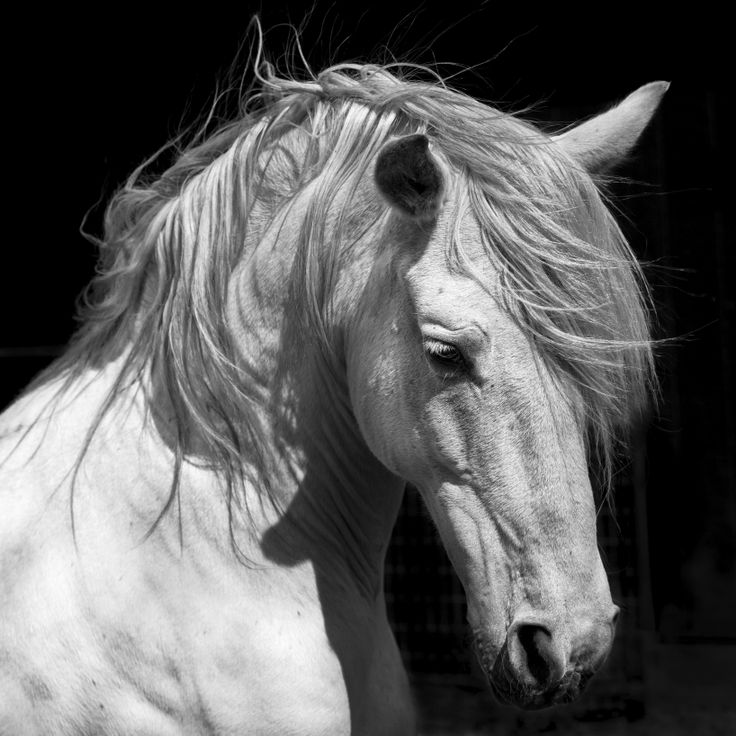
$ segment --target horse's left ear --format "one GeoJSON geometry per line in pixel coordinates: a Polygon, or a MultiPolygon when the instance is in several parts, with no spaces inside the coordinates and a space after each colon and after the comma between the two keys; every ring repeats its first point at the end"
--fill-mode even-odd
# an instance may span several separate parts
{"type": "Polygon", "coordinates": [[[558,143],[591,174],[603,174],[625,159],[652,118],[669,86],[669,82],[657,81],[642,86],[613,108],[554,138],[558,143]]]}
{"type": "Polygon", "coordinates": [[[435,158],[430,151],[427,136],[420,134],[406,136],[386,144],[379,154],[376,162],[375,179],[379,190],[392,206],[411,219],[425,222],[434,219],[439,211],[444,187],[444,180],[442,172],[435,158]]]}

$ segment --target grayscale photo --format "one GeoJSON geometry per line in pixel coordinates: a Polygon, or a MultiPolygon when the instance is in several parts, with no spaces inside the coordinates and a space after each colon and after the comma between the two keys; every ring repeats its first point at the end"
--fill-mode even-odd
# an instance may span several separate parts
{"type": "Polygon", "coordinates": [[[726,104],[733,90],[725,18],[701,8],[628,14],[621,8],[541,11],[489,2],[247,1],[232,5],[19,9],[6,52],[7,190],[0,323],[0,736],[531,736],[726,736],[736,733],[736,586],[735,243],[726,176],[726,104]]]}

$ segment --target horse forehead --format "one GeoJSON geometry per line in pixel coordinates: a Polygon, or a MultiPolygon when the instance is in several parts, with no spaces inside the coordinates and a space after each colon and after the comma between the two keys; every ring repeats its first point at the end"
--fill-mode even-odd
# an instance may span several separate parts
{"type": "Polygon", "coordinates": [[[468,238],[475,233],[469,230],[461,240],[463,233],[459,234],[458,242],[454,245],[436,236],[420,258],[413,262],[405,272],[404,278],[414,306],[420,316],[427,312],[453,312],[459,319],[463,315],[484,321],[503,311],[498,273],[479,241],[468,238]],[[454,255],[457,246],[460,254],[460,265],[454,255]]]}
{"type": "Polygon", "coordinates": [[[445,254],[451,245],[460,248],[468,259],[473,262],[488,260],[485,252],[483,231],[477,218],[468,205],[468,198],[465,189],[457,185],[453,196],[448,199],[438,219],[426,250],[425,255],[432,259],[438,259],[445,254]]]}
{"type": "Polygon", "coordinates": [[[424,267],[413,269],[407,276],[406,280],[414,311],[420,320],[427,319],[431,321],[449,321],[448,327],[462,327],[464,323],[476,323],[481,326],[489,322],[501,309],[498,302],[484,284],[468,275],[450,272],[447,268],[443,270],[424,267]]]}
{"type": "Polygon", "coordinates": [[[448,269],[448,253],[461,254],[464,262],[481,272],[492,271],[487,245],[490,235],[484,232],[475,213],[470,207],[467,193],[461,185],[456,184],[445,202],[419,259],[419,265],[440,270],[448,269]]]}

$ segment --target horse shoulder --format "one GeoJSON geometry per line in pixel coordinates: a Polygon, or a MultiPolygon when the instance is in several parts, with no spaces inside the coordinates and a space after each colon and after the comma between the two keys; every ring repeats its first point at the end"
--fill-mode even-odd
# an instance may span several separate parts
{"type": "MultiPolygon", "coordinates": [[[[183,473],[183,545],[180,549],[175,516],[168,515],[150,538],[141,542],[170,488],[161,475],[170,459],[156,441],[144,436],[134,410],[103,424],[79,475],[76,493],[77,546],[70,529],[70,469],[80,450],[97,400],[93,391],[82,402],[62,404],[51,419],[33,422],[51,394],[42,390],[17,403],[4,417],[0,474],[0,732],[29,733],[139,732],[180,733],[208,726],[213,733],[245,732],[260,724],[260,733],[410,733],[413,716],[406,678],[388,626],[382,617],[365,608],[363,631],[349,633],[355,668],[369,670],[358,716],[325,617],[324,605],[310,560],[288,568],[262,560],[251,569],[235,559],[227,537],[227,510],[217,489],[207,488],[203,470],[188,466],[183,473]]],[[[335,601],[340,608],[359,609],[360,601],[335,601]]]]}
{"type": "MultiPolygon", "coordinates": [[[[60,691],[71,692],[74,676],[65,679],[61,687],[55,682],[61,673],[54,660],[57,656],[68,662],[75,644],[74,623],[79,613],[70,590],[69,559],[62,548],[62,523],[55,494],[64,474],[58,472],[64,463],[57,454],[63,442],[43,413],[51,395],[48,389],[41,388],[17,401],[0,418],[0,622],[0,733],[46,734],[56,729],[43,718],[45,712],[63,710],[67,707],[60,691]]],[[[60,724],[64,719],[56,716],[53,722],[60,724]]]]}
{"type": "MultiPolygon", "coordinates": [[[[106,691],[125,693],[125,685],[117,680],[94,626],[94,602],[88,596],[87,583],[95,584],[94,572],[88,580],[85,557],[75,545],[71,521],[71,479],[90,426],[109,382],[103,374],[98,381],[83,382],[65,394],[57,394],[60,384],[51,383],[38,388],[17,400],[0,418],[0,622],[0,732],[26,734],[43,733],[74,734],[107,730],[110,723],[106,691]]],[[[86,501],[96,482],[80,473],[79,491],[86,501]]],[[[128,712],[134,714],[137,709],[128,702],[128,712]]],[[[155,732],[169,733],[165,727],[155,732]]]]}

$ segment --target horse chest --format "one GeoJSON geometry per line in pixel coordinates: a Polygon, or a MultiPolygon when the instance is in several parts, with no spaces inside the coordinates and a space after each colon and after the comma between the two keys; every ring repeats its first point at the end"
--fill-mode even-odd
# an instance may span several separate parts
{"type": "Polygon", "coordinates": [[[197,698],[224,733],[244,731],[268,734],[338,734],[350,732],[350,708],[343,673],[325,632],[321,614],[318,608],[282,595],[278,601],[269,601],[270,595],[260,599],[252,598],[244,605],[234,605],[227,610],[213,608],[211,616],[194,621],[183,668],[191,664],[188,677],[197,698]]]}
{"type": "MultiPolygon", "coordinates": [[[[378,683],[365,647],[358,640],[350,653],[341,639],[353,639],[349,629],[339,636],[316,597],[308,596],[309,566],[302,571],[302,595],[294,595],[278,570],[273,585],[256,584],[244,598],[226,574],[217,585],[197,585],[198,576],[178,576],[169,571],[148,583],[159,595],[144,594],[139,580],[86,577],[87,600],[71,594],[75,587],[72,581],[63,579],[64,564],[36,570],[35,594],[52,604],[17,613],[12,626],[19,631],[25,627],[23,650],[15,652],[7,714],[0,708],[0,726],[6,716],[11,733],[222,734],[370,734],[411,733],[412,715],[400,663],[390,656],[380,662],[378,683]],[[64,611],[54,604],[56,594],[66,600],[64,611]],[[356,670],[365,676],[356,691],[354,679],[356,670]]],[[[381,647],[392,644],[381,631],[376,638],[363,631],[381,647]]]]}
{"type": "MultiPolygon", "coordinates": [[[[358,607],[356,600],[329,601],[319,586],[309,563],[300,570],[276,571],[274,586],[255,585],[246,601],[221,601],[221,606],[206,604],[194,614],[183,671],[189,663],[196,696],[222,733],[388,735],[413,733],[413,714],[405,674],[386,620],[358,607]],[[281,579],[283,575],[303,578],[298,593],[281,579]]],[[[197,598],[207,602],[207,594],[197,598]]]]}

